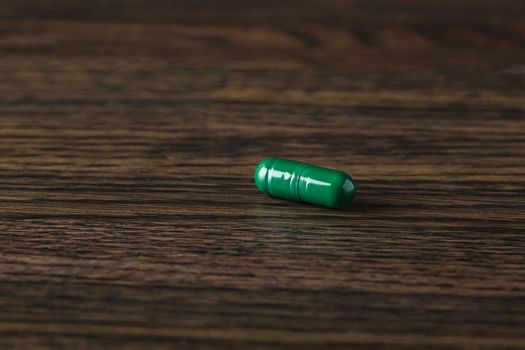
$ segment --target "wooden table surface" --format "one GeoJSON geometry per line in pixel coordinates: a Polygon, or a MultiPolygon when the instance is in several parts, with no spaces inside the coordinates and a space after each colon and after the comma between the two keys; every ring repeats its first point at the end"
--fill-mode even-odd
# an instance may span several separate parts
{"type": "Polygon", "coordinates": [[[286,1],[7,0],[0,3],[0,348],[5,349],[244,349],[433,348],[510,349],[525,348],[525,6],[522,0],[442,1],[334,0],[286,1]],[[345,170],[358,182],[358,197],[350,207],[337,211],[268,197],[258,192],[251,178],[257,162],[268,156],[280,156],[345,170]]]}

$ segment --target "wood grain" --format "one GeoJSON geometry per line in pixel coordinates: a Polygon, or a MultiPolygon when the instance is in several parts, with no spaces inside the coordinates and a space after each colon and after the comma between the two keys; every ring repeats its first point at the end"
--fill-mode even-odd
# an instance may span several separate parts
{"type": "Polygon", "coordinates": [[[377,348],[525,349],[525,8],[520,0],[487,1],[237,1],[68,1],[6,0],[0,6],[0,349],[110,349],[260,349],[377,348]],[[353,175],[358,185],[358,199],[345,210],[332,210],[266,197],[257,191],[251,178],[255,165],[266,156],[280,156],[341,169],[353,175]]]}

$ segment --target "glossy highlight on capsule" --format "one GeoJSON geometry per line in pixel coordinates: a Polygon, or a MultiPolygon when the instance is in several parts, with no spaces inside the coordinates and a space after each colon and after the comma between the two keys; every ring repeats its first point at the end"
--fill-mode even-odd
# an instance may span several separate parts
{"type": "Polygon", "coordinates": [[[255,171],[254,178],[256,185],[260,191],[268,195],[298,202],[304,202],[332,208],[340,208],[350,203],[354,198],[356,194],[356,186],[351,176],[341,171],[337,170],[320,167],[306,163],[279,158],[269,157],[260,162],[255,171]]]}

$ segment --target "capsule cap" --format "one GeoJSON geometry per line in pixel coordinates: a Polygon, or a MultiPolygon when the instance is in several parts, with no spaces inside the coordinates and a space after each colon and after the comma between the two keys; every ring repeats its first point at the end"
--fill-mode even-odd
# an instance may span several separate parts
{"type": "Polygon", "coordinates": [[[270,194],[268,191],[267,180],[268,174],[270,169],[272,169],[273,165],[277,159],[277,158],[270,157],[265,159],[259,163],[256,169],[254,174],[254,178],[257,188],[262,192],[268,195],[270,194]]]}

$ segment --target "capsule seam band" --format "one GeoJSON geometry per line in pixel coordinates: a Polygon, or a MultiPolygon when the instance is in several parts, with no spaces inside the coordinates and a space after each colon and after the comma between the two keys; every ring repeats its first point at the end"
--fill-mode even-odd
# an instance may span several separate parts
{"type": "Polygon", "coordinates": [[[297,197],[299,201],[303,202],[303,200],[301,197],[299,189],[300,187],[300,183],[302,179],[302,175],[307,167],[310,165],[306,163],[302,166],[297,174],[298,174],[298,178],[296,184],[296,191],[297,197]]]}

